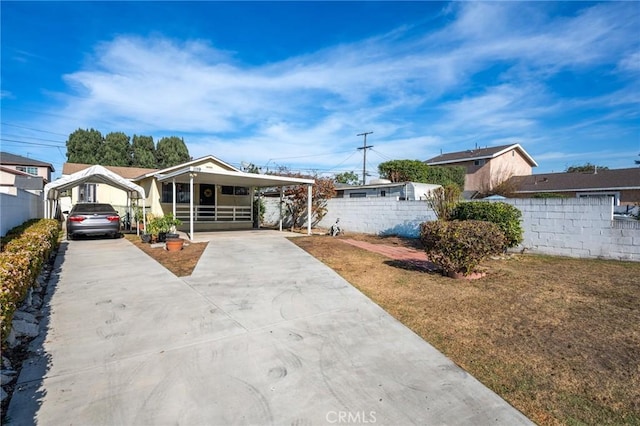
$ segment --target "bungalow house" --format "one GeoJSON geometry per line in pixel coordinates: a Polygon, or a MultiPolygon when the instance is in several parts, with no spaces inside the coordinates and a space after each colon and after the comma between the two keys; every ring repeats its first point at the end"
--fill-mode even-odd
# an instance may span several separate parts
{"type": "MultiPolygon", "coordinates": [[[[180,229],[190,232],[230,229],[249,229],[253,227],[253,202],[255,188],[272,187],[282,187],[292,185],[307,185],[310,204],[313,180],[296,178],[246,173],[213,156],[207,156],[164,169],[146,169],[122,167],[105,167],[110,171],[140,187],[140,192],[144,193],[144,204],[153,215],[160,216],[171,213],[183,222],[180,229]]],[[[81,185],[64,195],[69,197],[69,203],[86,202],[106,202],[129,212],[128,202],[131,194],[107,183],[93,182],[83,176],[81,185]]],[[[67,163],[62,167],[65,172],[74,172],[69,177],[80,173],[92,165],[67,163]]]]}
{"type": "Polygon", "coordinates": [[[442,154],[425,161],[426,164],[436,166],[463,166],[466,170],[464,189],[467,198],[472,198],[475,193],[487,193],[513,176],[523,176],[532,174],[532,168],[538,165],[535,161],[524,149],[520,144],[511,144],[442,154]]]}
{"type": "Polygon", "coordinates": [[[55,171],[52,164],[22,156],[4,152],[0,152],[0,186],[7,187],[12,187],[32,191],[41,191],[46,183],[51,182],[51,173],[55,171]]]}
{"type": "Polygon", "coordinates": [[[574,198],[607,196],[613,198],[615,206],[630,205],[640,202],[640,168],[635,168],[604,170],[598,170],[588,173],[553,173],[524,176],[513,176],[511,184],[515,188],[515,195],[522,197],[531,197],[537,194],[552,194],[574,198]]]}
{"type": "Polygon", "coordinates": [[[376,179],[365,185],[347,185],[339,184],[336,188],[336,198],[354,198],[377,197],[391,197],[400,200],[423,200],[429,192],[441,186],[440,185],[412,182],[394,182],[384,179],[376,179]]]}

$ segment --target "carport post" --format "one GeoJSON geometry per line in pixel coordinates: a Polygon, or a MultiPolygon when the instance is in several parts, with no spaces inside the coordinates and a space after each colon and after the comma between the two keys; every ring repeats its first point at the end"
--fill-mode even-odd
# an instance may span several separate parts
{"type": "Polygon", "coordinates": [[[176,183],[175,179],[176,178],[172,179],[172,211],[173,217],[175,220],[176,214],[176,183]]]}
{"type": "MultiPolygon", "coordinates": [[[[195,173],[191,173],[189,174],[190,180],[190,233],[189,237],[192,242],[194,239],[194,224],[193,213],[194,207],[193,203],[194,195],[194,179],[195,173]]],[[[174,193],[175,195],[175,190],[174,193]]]]}
{"type": "Polygon", "coordinates": [[[312,186],[313,185],[309,184],[307,185],[308,191],[307,212],[307,234],[311,236],[311,232],[312,204],[312,186]]]}
{"type": "Polygon", "coordinates": [[[280,188],[280,193],[279,212],[279,231],[282,232],[283,220],[283,210],[282,212],[283,206],[283,200],[284,188],[282,185],[280,188]]]}

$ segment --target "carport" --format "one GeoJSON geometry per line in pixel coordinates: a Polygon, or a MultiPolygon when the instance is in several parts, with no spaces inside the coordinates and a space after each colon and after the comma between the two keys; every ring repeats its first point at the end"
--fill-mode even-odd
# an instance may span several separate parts
{"type": "Polygon", "coordinates": [[[114,173],[102,166],[95,165],[45,185],[44,189],[45,203],[44,207],[45,209],[44,214],[45,218],[50,218],[54,217],[59,205],[60,194],[64,191],[86,183],[102,183],[119,189],[127,193],[127,204],[130,208],[130,204],[133,199],[142,199],[143,219],[146,223],[145,204],[145,190],[140,186],[114,173]]]}
{"type": "MultiPolygon", "coordinates": [[[[282,205],[284,194],[284,186],[307,185],[307,233],[311,235],[312,199],[312,185],[316,182],[312,179],[299,178],[282,176],[247,173],[239,171],[224,170],[190,166],[164,174],[155,174],[155,179],[159,182],[171,182],[173,186],[172,212],[175,218],[177,216],[176,189],[176,183],[188,181],[190,190],[189,205],[189,236],[193,241],[194,235],[194,215],[198,206],[194,206],[194,184],[208,184],[251,187],[256,188],[267,188],[280,187],[280,201],[282,205]]],[[[282,210],[279,222],[279,229],[282,230],[282,210]]]]}

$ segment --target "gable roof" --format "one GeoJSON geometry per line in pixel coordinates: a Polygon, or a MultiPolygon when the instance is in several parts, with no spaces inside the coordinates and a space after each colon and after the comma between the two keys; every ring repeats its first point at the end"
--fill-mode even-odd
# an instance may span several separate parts
{"type": "Polygon", "coordinates": [[[170,174],[178,170],[191,167],[203,162],[210,161],[216,162],[233,172],[240,172],[242,171],[233,166],[227,163],[212,155],[209,155],[191,160],[188,162],[182,163],[174,166],[162,169],[156,169],[149,172],[143,175],[136,176],[141,179],[147,177],[155,175],[163,175],[170,174]]]}
{"type": "Polygon", "coordinates": [[[55,170],[52,164],[26,157],[18,155],[5,152],[0,152],[0,164],[5,165],[21,165],[25,166],[48,167],[53,173],[55,170]]]}
{"type": "MultiPolygon", "coordinates": [[[[146,174],[157,172],[158,169],[134,167],[112,166],[102,166],[105,168],[127,179],[133,179],[146,174]]],[[[92,164],[76,163],[64,163],[63,166],[62,175],[70,175],[93,166],[92,164]]]]}
{"type": "Polygon", "coordinates": [[[595,173],[559,173],[539,174],[523,176],[515,176],[511,178],[516,188],[518,193],[560,192],[583,191],[619,190],[626,189],[640,189],[640,168],[629,168],[625,169],[599,170],[595,173]]]}
{"type": "Polygon", "coordinates": [[[97,182],[106,184],[128,192],[132,198],[140,198],[144,199],[146,195],[144,189],[125,178],[110,170],[100,165],[93,165],[45,185],[44,190],[46,199],[57,199],[62,191],[72,188],[87,182],[95,183],[97,182]]]}
{"type": "Polygon", "coordinates": [[[449,153],[445,153],[427,160],[424,162],[429,165],[437,165],[452,164],[482,159],[491,159],[499,156],[514,149],[520,152],[521,155],[534,167],[538,166],[534,159],[524,150],[521,145],[516,143],[516,144],[497,146],[449,153]]]}

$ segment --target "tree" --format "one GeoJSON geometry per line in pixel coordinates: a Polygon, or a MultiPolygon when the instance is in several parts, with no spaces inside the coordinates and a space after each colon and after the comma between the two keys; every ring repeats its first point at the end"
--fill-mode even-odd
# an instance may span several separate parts
{"type": "MultiPolygon", "coordinates": [[[[634,160],[636,165],[640,165],[640,160],[634,160]]],[[[640,157],[640,154],[639,155],[640,157]]]]}
{"type": "Polygon", "coordinates": [[[160,168],[165,168],[177,165],[189,161],[190,157],[188,150],[183,139],[173,136],[171,137],[166,137],[159,140],[156,150],[156,154],[157,166],[160,168]]]}
{"type": "Polygon", "coordinates": [[[113,132],[106,135],[100,151],[100,156],[99,163],[106,166],[122,166],[127,167],[131,165],[131,148],[129,136],[121,132],[113,132]]]}
{"type": "Polygon", "coordinates": [[[94,129],[78,129],[72,133],[71,133],[66,143],[67,151],[67,161],[73,163],[99,164],[101,159],[100,156],[101,149],[103,142],[103,137],[101,133],[94,129]]]}
{"type": "Polygon", "coordinates": [[[334,181],[337,183],[352,185],[356,185],[359,183],[359,179],[357,174],[352,171],[348,171],[350,172],[345,172],[336,174],[334,177],[334,181]]]}
{"type": "Polygon", "coordinates": [[[461,190],[456,184],[450,184],[445,186],[436,188],[428,194],[427,201],[428,206],[434,211],[438,220],[447,221],[451,219],[453,212],[461,199],[461,190]]]}
{"type": "Polygon", "coordinates": [[[608,167],[595,165],[588,162],[583,165],[576,165],[568,167],[565,171],[567,173],[593,173],[597,170],[608,170],[608,167]]]}
{"type": "MultiPolygon", "coordinates": [[[[290,173],[280,174],[282,176],[298,178],[314,179],[315,183],[312,187],[312,209],[311,213],[312,219],[315,223],[319,222],[326,214],[327,210],[326,206],[329,199],[336,195],[335,185],[333,179],[329,178],[306,176],[299,173],[290,173]]],[[[307,185],[298,185],[285,188],[284,192],[286,205],[291,218],[292,229],[299,224],[303,214],[307,209],[308,195],[307,185]]]]}
{"type": "Polygon", "coordinates": [[[143,136],[133,135],[132,144],[131,148],[132,152],[131,165],[135,167],[152,168],[157,168],[156,155],[156,151],[152,136],[143,136]]]}
{"type": "Polygon", "coordinates": [[[443,185],[456,184],[461,190],[464,186],[464,179],[466,171],[464,167],[454,166],[450,167],[434,166],[430,166],[423,162],[418,160],[392,160],[378,164],[378,169],[380,176],[395,182],[406,182],[408,181],[443,185]]]}

